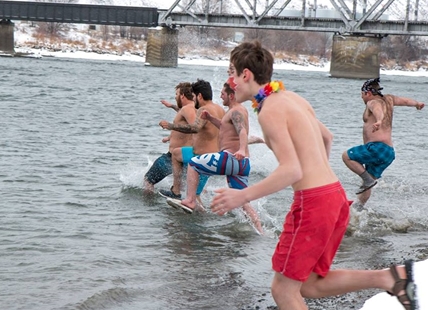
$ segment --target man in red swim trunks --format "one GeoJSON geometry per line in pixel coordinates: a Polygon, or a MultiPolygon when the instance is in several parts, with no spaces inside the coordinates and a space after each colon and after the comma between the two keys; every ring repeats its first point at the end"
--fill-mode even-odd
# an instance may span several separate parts
{"type": "Polygon", "coordinates": [[[316,117],[314,110],[306,99],[293,92],[284,90],[281,81],[271,81],[273,69],[273,55],[258,43],[245,42],[234,48],[230,57],[230,71],[236,85],[235,91],[237,103],[255,98],[254,105],[266,144],[274,153],[279,164],[271,174],[258,183],[240,190],[228,188],[219,189],[211,204],[213,212],[222,215],[231,210],[251,201],[271,194],[289,186],[294,190],[294,201],[286,218],[281,236],[272,259],[272,263],[275,273],[271,288],[273,297],[280,309],[304,310],[308,309],[303,298],[321,298],[369,288],[380,288],[390,292],[396,296],[407,310],[416,310],[416,301],[414,297],[414,287],[411,276],[412,262],[406,264],[407,275],[404,267],[394,267],[382,270],[330,270],[336,252],[345,233],[349,218],[350,204],[343,188],[329,164],[329,157],[333,135],[316,117]]]}

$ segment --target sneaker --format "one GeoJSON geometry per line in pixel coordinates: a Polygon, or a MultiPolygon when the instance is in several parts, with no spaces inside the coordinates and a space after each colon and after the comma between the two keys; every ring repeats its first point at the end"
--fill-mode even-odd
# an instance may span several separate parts
{"type": "Polygon", "coordinates": [[[170,190],[162,190],[164,189],[159,190],[159,194],[165,198],[181,199],[181,194],[176,194],[172,191],[173,187],[172,185],[170,190]]]}
{"type": "Polygon", "coordinates": [[[374,179],[373,182],[366,184],[361,185],[359,189],[356,193],[357,195],[362,193],[370,189],[376,185],[377,183],[376,179],[375,181],[374,179]]]}

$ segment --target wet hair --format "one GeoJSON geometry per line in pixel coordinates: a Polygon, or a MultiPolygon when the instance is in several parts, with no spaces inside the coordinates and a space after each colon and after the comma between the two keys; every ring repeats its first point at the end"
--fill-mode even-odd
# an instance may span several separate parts
{"type": "Polygon", "coordinates": [[[246,42],[242,43],[233,49],[230,56],[230,61],[233,65],[235,67],[236,73],[238,76],[242,74],[243,70],[247,68],[249,70],[253,73],[255,82],[261,85],[270,82],[272,77],[273,71],[273,65],[274,59],[271,53],[266,49],[262,47],[260,41],[256,41],[252,42],[246,42]]]}
{"type": "Polygon", "coordinates": [[[206,100],[212,100],[213,98],[213,94],[212,89],[210,83],[201,79],[198,79],[197,82],[192,83],[192,89],[193,93],[197,96],[200,94],[201,94],[203,99],[206,100]]]}
{"type": "Polygon", "coordinates": [[[228,95],[234,94],[235,92],[230,86],[228,83],[224,83],[223,87],[225,91],[227,94],[228,95]]]}
{"type": "Polygon", "coordinates": [[[236,84],[234,84],[233,78],[230,78],[224,83],[223,87],[227,95],[235,94],[234,86],[235,88],[236,84]]]}
{"type": "Polygon", "coordinates": [[[366,80],[361,89],[362,92],[370,92],[374,95],[378,95],[382,97],[383,97],[383,94],[381,93],[382,87],[380,87],[380,78],[376,78],[372,79],[366,80]]]}
{"type": "Polygon", "coordinates": [[[193,100],[193,96],[192,85],[190,82],[181,82],[174,88],[177,90],[179,90],[180,95],[184,95],[188,100],[193,100]]]}

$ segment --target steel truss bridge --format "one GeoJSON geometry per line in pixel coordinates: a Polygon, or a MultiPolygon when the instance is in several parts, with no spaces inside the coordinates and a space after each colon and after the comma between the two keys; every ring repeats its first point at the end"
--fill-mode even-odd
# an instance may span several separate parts
{"type": "Polygon", "coordinates": [[[380,36],[393,35],[418,35],[423,36],[428,35],[428,22],[420,20],[420,7],[427,7],[428,3],[421,3],[425,0],[373,0],[371,5],[367,0],[329,0],[334,10],[324,10],[317,6],[317,0],[313,0],[312,4],[308,5],[306,0],[267,0],[265,5],[261,8],[256,6],[261,1],[240,0],[228,1],[226,2],[235,2],[241,14],[222,14],[222,6],[226,1],[217,1],[217,13],[209,13],[215,10],[210,6],[210,1],[203,1],[205,5],[201,13],[201,7],[196,0],[176,0],[172,6],[165,12],[160,12],[159,24],[170,27],[193,26],[272,29],[281,30],[329,32],[341,34],[366,35],[376,35],[380,36]],[[402,16],[402,19],[388,20],[383,18],[384,14],[390,11],[402,16]],[[329,13],[335,17],[322,17],[321,13],[329,13]],[[292,2],[294,10],[287,10],[292,2]],[[293,16],[286,16],[291,12],[293,16]]]}
{"type": "Polygon", "coordinates": [[[428,35],[428,22],[420,17],[421,8],[427,7],[427,0],[329,0],[334,9],[327,10],[331,16],[325,16],[326,10],[317,5],[316,0],[310,5],[304,0],[266,0],[263,6],[256,0],[176,0],[169,9],[163,10],[150,7],[143,7],[100,5],[25,1],[10,1],[0,0],[0,20],[22,20],[50,22],[96,24],[144,27],[162,26],[172,28],[192,26],[265,29],[303,31],[330,32],[340,34],[381,36],[394,35],[409,35],[424,36],[428,35]],[[383,18],[392,10],[400,18],[393,20],[383,18]],[[225,7],[233,3],[235,7],[235,14],[226,13],[225,7]]]}

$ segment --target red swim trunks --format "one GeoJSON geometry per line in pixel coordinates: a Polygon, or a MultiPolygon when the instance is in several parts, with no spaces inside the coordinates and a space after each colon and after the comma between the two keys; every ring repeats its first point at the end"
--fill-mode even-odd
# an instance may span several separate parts
{"type": "Polygon", "coordinates": [[[306,281],[312,272],[325,277],[329,270],[346,230],[349,220],[350,205],[353,201],[348,201],[346,194],[339,181],[328,185],[295,192],[293,203],[289,212],[286,216],[284,226],[275,251],[272,258],[272,265],[274,270],[289,278],[302,282],[306,281]]]}

